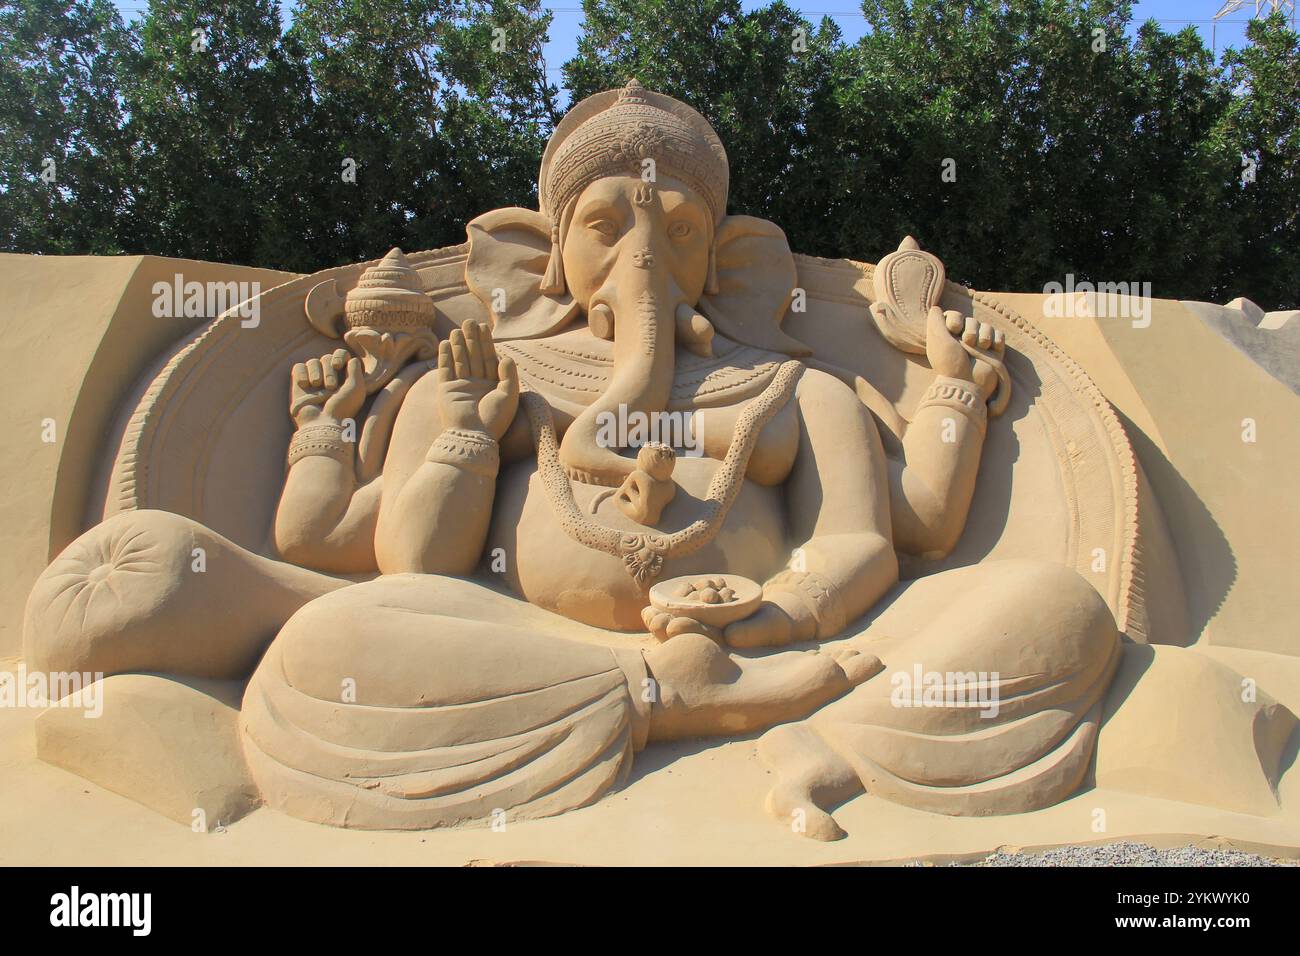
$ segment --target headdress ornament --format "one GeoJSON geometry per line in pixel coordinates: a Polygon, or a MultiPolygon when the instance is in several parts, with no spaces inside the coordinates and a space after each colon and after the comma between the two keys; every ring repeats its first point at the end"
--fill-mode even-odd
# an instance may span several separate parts
{"type": "Polygon", "coordinates": [[[543,158],[539,178],[540,209],[551,222],[551,254],[541,291],[550,294],[564,293],[565,285],[559,246],[561,220],[570,204],[586,186],[604,176],[624,174],[643,175],[645,159],[653,159],[656,176],[661,173],[682,180],[705,200],[717,225],[725,215],[729,176],[726,152],[712,127],[698,112],[674,98],[646,90],[633,78],[622,90],[597,93],[572,108],[554,131],[543,158]]]}

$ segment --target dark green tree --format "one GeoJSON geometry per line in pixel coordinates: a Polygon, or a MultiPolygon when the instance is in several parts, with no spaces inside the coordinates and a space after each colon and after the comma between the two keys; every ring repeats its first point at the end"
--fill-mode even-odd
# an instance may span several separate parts
{"type": "Polygon", "coordinates": [[[303,0],[290,33],[303,47],[312,81],[314,121],[302,148],[311,165],[299,187],[311,198],[319,225],[325,230],[317,254],[338,262],[381,255],[395,243],[414,250],[464,241],[466,221],[500,204],[535,202],[537,165],[557,112],[555,87],[548,82],[542,52],[550,19],[535,1],[516,3],[455,0],[303,0]],[[342,176],[347,160],[355,164],[355,178],[342,176]]]}
{"type": "MultiPolygon", "coordinates": [[[[1236,136],[1243,142],[1264,136],[1277,152],[1269,160],[1289,202],[1262,189],[1254,195],[1256,232],[1285,218],[1277,209],[1297,207],[1295,185],[1284,176],[1286,147],[1278,145],[1297,125],[1284,107],[1246,105],[1262,98],[1245,81],[1226,79],[1194,29],[1167,34],[1151,21],[1135,31],[1130,0],[863,0],[868,34],[847,47],[829,22],[816,31],[780,2],[748,13],[728,0],[666,6],[649,0],[585,0],[584,37],[564,73],[576,97],[623,82],[630,75],[692,103],[715,123],[733,161],[732,211],[771,217],[784,226],[795,249],[816,254],[879,257],[910,232],[947,261],[953,278],[983,288],[1037,288],[1072,272],[1079,281],[1150,281],[1156,296],[1222,298],[1245,250],[1235,230],[1239,211],[1238,155],[1224,145],[1228,109],[1253,131],[1236,136]],[[806,51],[794,51],[789,38],[800,27],[808,34],[806,51]]],[[[1272,102],[1294,92],[1280,78],[1296,75],[1284,38],[1248,48],[1255,61],[1237,68],[1261,79],[1272,102]]],[[[1282,301],[1260,288],[1261,301],[1282,301]]],[[[1252,262],[1277,260],[1245,253],[1252,262]]]]}
{"type": "Polygon", "coordinates": [[[308,267],[319,255],[306,244],[314,238],[312,216],[298,188],[305,162],[300,143],[312,120],[308,77],[298,52],[283,37],[275,0],[228,0],[220,5],[194,0],[152,0],[139,30],[139,49],[130,74],[123,81],[127,108],[138,151],[135,169],[138,180],[129,229],[135,250],[185,257],[281,267],[308,267]]]}
{"type": "Polygon", "coordinates": [[[1289,29],[1284,18],[1278,13],[1269,19],[1253,21],[1247,28],[1248,46],[1225,53],[1226,81],[1234,96],[1216,134],[1220,150],[1234,168],[1232,215],[1215,206],[1200,211],[1205,219],[1231,225],[1230,241],[1236,254],[1225,262],[1222,296],[1246,295],[1266,307],[1300,308],[1300,35],[1289,29]]]}
{"type": "Polygon", "coordinates": [[[841,138],[857,152],[875,150],[873,195],[860,196],[859,233],[839,240],[874,250],[901,233],[912,233],[946,260],[954,278],[978,287],[1035,288],[1072,272],[1081,281],[1151,281],[1156,295],[1184,296],[1218,268],[1223,244],[1195,211],[1217,202],[1223,171],[1206,152],[1207,137],[1224,105],[1210,55],[1191,29],[1172,37],[1150,23],[1130,38],[1131,4],[1125,0],[1013,0],[1008,3],[871,0],[863,4],[872,32],[858,45],[858,68],[846,92],[846,125],[841,138]]]}
{"type": "Polygon", "coordinates": [[[120,79],[129,68],[132,38],[109,0],[15,0],[0,4],[0,248],[17,251],[110,254],[124,249],[118,233],[130,205],[133,141],[124,126],[120,79]]]}
{"type": "MultiPolygon", "coordinates": [[[[747,12],[738,0],[586,0],[578,53],[562,70],[573,100],[637,78],[696,107],[716,126],[732,161],[731,211],[773,218],[802,253],[878,258],[909,233],[945,259],[953,278],[977,287],[1034,289],[1072,273],[1081,281],[1150,281],[1156,296],[1222,300],[1244,293],[1268,308],[1297,305],[1300,252],[1300,41],[1280,17],[1251,24],[1248,45],[1216,62],[1194,30],[1167,33],[1152,21],[1134,29],[1131,0],[862,0],[869,33],[849,45],[828,17],[815,26],[781,1],[747,12]]],[[[393,243],[413,250],[463,241],[465,221],[499,204],[534,204],[537,161],[562,110],[542,54],[551,19],[538,0],[299,0],[287,30],[275,0],[152,0],[143,21],[126,27],[107,0],[0,0],[0,246],[17,252],[146,252],[307,270],[382,254],[393,243]],[[40,178],[47,159],[53,160],[53,183],[40,178]]]]}

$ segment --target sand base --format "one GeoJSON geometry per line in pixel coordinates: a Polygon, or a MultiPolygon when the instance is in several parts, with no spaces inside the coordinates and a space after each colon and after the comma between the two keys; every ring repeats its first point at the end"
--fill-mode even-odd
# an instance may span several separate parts
{"type": "MultiPolygon", "coordinates": [[[[699,741],[652,747],[640,755],[627,786],[590,807],[547,820],[507,823],[500,833],[488,827],[409,832],[351,831],[309,824],[263,808],[215,832],[197,833],[134,802],[37,759],[33,726],[38,710],[0,708],[0,777],[10,782],[0,797],[0,865],[439,865],[547,863],[590,865],[813,865],[972,860],[1000,848],[1032,848],[1138,839],[1161,847],[1191,843],[1300,859],[1300,774],[1289,768],[1280,784],[1281,809],[1274,815],[1259,817],[1094,788],[1046,810],[1012,817],[954,818],[913,810],[867,795],[849,801],[834,813],[849,837],[835,843],[819,843],[796,834],[766,815],[761,804],[771,778],[754,753],[754,739],[724,742],[699,741]],[[1094,831],[1095,810],[1105,811],[1105,832],[1094,831]]],[[[1295,761],[1294,739],[1283,766],[1295,761]]]]}

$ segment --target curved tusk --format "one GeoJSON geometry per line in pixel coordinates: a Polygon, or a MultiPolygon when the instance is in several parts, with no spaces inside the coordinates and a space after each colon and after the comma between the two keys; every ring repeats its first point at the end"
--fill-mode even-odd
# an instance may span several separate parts
{"type": "Polygon", "coordinates": [[[588,313],[588,323],[593,334],[604,340],[612,340],[614,336],[614,318],[612,310],[608,305],[601,303],[593,306],[588,313]]]}
{"type": "Polygon", "coordinates": [[[715,332],[713,325],[707,318],[689,305],[682,303],[675,312],[676,336],[690,351],[703,357],[712,357],[712,342],[715,332]]]}

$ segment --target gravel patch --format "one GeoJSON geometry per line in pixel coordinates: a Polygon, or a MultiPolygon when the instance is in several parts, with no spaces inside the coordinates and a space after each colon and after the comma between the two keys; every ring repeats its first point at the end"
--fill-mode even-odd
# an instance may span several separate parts
{"type": "Polygon", "coordinates": [[[949,864],[957,866],[1014,867],[1074,867],[1139,867],[1162,866],[1193,867],[1265,867],[1298,865],[1295,860],[1279,859],[1236,850],[1205,848],[1190,845],[1163,849],[1136,842],[1118,842],[1106,844],[1061,847],[1039,852],[1010,853],[998,851],[981,860],[949,864]]]}

